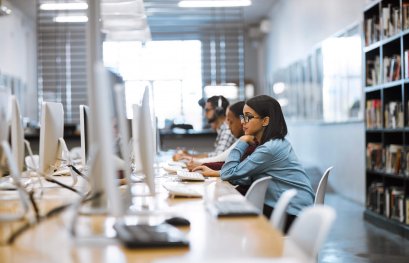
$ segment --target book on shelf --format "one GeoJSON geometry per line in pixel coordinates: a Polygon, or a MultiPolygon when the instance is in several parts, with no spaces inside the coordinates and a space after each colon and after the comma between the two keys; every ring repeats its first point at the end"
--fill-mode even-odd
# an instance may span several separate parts
{"type": "Polygon", "coordinates": [[[398,80],[401,78],[401,56],[396,54],[391,57],[387,56],[384,57],[384,62],[383,60],[384,65],[383,70],[384,70],[383,75],[385,83],[386,82],[398,80]]]}
{"type": "Polygon", "coordinates": [[[403,173],[407,176],[409,176],[409,147],[405,147],[404,160],[402,169],[406,172],[403,173]]]}
{"type": "Polygon", "coordinates": [[[382,19],[383,30],[384,36],[389,37],[390,37],[397,33],[401,30],[401,18],[400,11],[399,7],[395,6],[393,6],[390,3],[383,7],[382,8],[382,15],[381,19],[382,19]]]}
{"type": "Polygon", "coordinates": [[[391,101],[387,103],[386,103],[384,107],[384,122],[385,128],[403,128],[404,126],[404,117],[402,103],[398,101],[391,101]]]}
{"type": "Polygon", "coordinates": [[[388,188],[389,196],[389,202],[386,207],[390,208],[389,209],[388,214],[390,218],[396,220],[400,222],[404,222],[405,221],[404,214],[404,191],[402,187],[392,186],[388,188]]]}
{"type": "Polygon", "coordinates": [[[405,201],[406,212],[406,216],[405,223],[409,225],[409,196],[406,196],[405,201]]]}
{"type": "Polygon", "coordinates": [[[366,62],[366,71],[367,69],[366,76],[366,84],[367,86],[376,85],[380,84],[380,60],[379,56],[375,56],[375,58],[374,60],[368,59],[366,62]]]}
{"type": "Polygon", "coordinates": [[[371,210],[379,214],[384,214],[384,210],[385,204],[384,205],[385,199],[385,188],[383,183],[381,182],[372,182],[367,191],[366,207],[371,210]]]}
{"type": "Polygon", "coordinates": [[[407,2],[403,2],[402,5],[402,12],[403,28],[404,30],[409,29],[409,3],[407,2]]]}
{"type": "Polygon", "coordinates": [[[405,50],[404,53],[404,76],[405,78],[409,78],[409,50],[405,50]]]}
{"type": "Polygon", "coordinates": [[[380,27],[379,16],[375,15],[373,15],[373,16],[366,19],[365,20],[365,45],[368,46],[380,40],[380,27]]]}
{"type": "Polygon", "coordinates": [[[403,146],[401,145],[391,144],[386,147],[385,152],[385,172],[387,173],[396,174],[400,174],[401,170],[402,157],[403,153],[403,146]]]}
{"type": "Polygon", "coordinates": [[[380,128],[382,127],[382,123],[381,112],[382,103],[380,99],[373,99],[371,100],[367,100],[366,103],[366,124],[367,128],[371,129],[372,128],[380,128]]]}
{"type": "Polygon", "coordinates": [[[384,165],[384,150],[381,143],[378,143],[370,142],[367,144],[366,155],[367,165],[366,165],[368,169],[375,170],[379,171],[383,169],[384,165]]]}

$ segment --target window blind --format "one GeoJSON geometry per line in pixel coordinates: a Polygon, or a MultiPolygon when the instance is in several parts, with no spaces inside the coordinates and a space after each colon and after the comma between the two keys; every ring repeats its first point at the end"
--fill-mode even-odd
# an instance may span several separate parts
{"type": "Polygon", "coordinates": [[[55,17],[63,15],[85,15],[87,10],[81,11],[77,10],[69,11],[41,10],[39,5],[50,1],[44,0],[37,0],[37,31],[38,43],[37,47],[38,65],[38,89],[39,107],[41,107],[41,101],[61,102],[64,107],[64,118],[65,124],[79,124],[79,104],[87,104],[87,97],[86,56],[86,23],[57,23],[54,21],[55,17]]]}

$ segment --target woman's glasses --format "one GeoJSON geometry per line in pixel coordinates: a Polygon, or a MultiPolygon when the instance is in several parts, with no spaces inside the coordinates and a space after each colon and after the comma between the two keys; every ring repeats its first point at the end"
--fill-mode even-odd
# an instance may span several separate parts
{"type": "Polygon", "coordinates": [[[240,115],[240,120],[245,123],[248,123],[251,119],[255,118],[256,119],[260,119],[260,117],[259,116],[245,115],[240,115]]]}

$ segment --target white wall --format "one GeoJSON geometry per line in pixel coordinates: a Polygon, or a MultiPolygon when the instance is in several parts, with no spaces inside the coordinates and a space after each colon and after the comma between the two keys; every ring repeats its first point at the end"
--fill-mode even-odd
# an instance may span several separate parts
{"type": "Polygon", "coordinates": [[[12,14],[0,17],[0,70],[2,74],[6,74],[21,79],[22,82],[26,84],[26,88],[23,92],[25,95],[20,103],[20,106],[22,110],[22,115],[31,119],[37,120],[37,78],[36,47],[36,35],[35,20],[25,14],[15,6],[13,6],[11,1],[3,1],[3,5],[8,7],[12,10],[12,14]]]}
{"type": "Polygon", "coordinates": [[[313,166],[318,167],[322,172],[330,166],[334,166],[329,179],[329,183],[334,190],[340,194],[348,198],[363,204],[365,199],[365,137],[364,126],[363,122],[350,122],[352,123],[334,124],[310,124],[306,123],[300,124],[288,123],[289,133],[288,137],[292,144],[297,155],[303,162],[307,166],[313,166]]]}
{"type": "MultiPolygon", "coordinates": [[[[277,69],[285,67],[299,59],[304,59],[313,48],[327,37],[331,36],[354,23],[360,21],[366,2],[365,0],[279,0],[270,13],[271,32],[264,40],[263,47],[259,49],[259,81],[267,78],[277,69]]],[[[289,123],[289,137],[299,158],[308,165],[318,166],[323,171],[329,166],[335,166],[329,178],[329,183],[339,194],[363,204],[365,199],[365,171],[364,164],[365,154],[364,125],[362,121],[353,123],[333,124],[307,123],[289,123]]],[[[265,90],[259,93],[269,93],[265,90]]]]}

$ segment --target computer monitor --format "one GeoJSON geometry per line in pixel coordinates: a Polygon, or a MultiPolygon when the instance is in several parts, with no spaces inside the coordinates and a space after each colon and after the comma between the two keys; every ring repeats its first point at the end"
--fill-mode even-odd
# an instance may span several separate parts
{"type": "MultiPolygon", "coordinates": [[[[4,86],[3,87],[0,82],[0,142],[7,141],[9,137],[9,125],[11,113],[10,105],[11,103],[11,94],[9,90],[4,86]]],[[[2,147],[0,147],[0,167],[2,167],[2,169],[0,169],[0,176],[2,176],[4,172],[3,173],[3,168],[4,170],[8,170],[7,158],[6,157],[2,147]]]]}
{"type": "Polygon", "coordinates": [[[143,96],[141,108],[139,112],[140,116],[139,131],[139,149],[141,161],[142,169],[146,179],[146,182],[150,191],[151,195],[155,195],[155,178],[154,163],[156,150],[155,143],[155,133],[151,108],[151,96],[149,88],[145,88],[145,91],[143,96]]]}
{"type": "Polygon", "coordinates": [[[131,159],[129,145],[130,138],[129,131],[128,122],[126,114],[126,107],[124,87],[122,84],[116,83],[114,86],[115,110],[115,117],[117,121],[120,139],[120,144],[119,146],[121,151],[121,155],[125,164],[124,167],[124,176],[127,182],[128,188],[127,186],[128,194],[128,200],[131,200],[132,196],[131,195],[131,159]]]}
{"type": "Polygon", "coordinates": [[[90,213],[94,213],[107,212],[113,216],[119,217],[124,215],[125,209],[121,199],[120,191],[118,185],[118,180],[113,157],[113,142],[114,144],[113,133],[112,92],[107,70],[104,67],[102,63],[97,63],[94,67],[95,87],[90,86],[88,89],[88,98],[90,98],[90,118],[89,124],[91,139],[90,143],[89,168],[89,178],[93,193],[102,193],[100,198],[95,199],[91,202],[90,213]]]}
{"type": "Polygon", "coordinates": [[[87,160],[89,153],[88,154],[89,146],[89,127],[88,129],[89,121],[89,107],[85,105],[81,105],[79,106],[80,110],[80,123],[81,143],[81,153],[82,165],[85,167],[87,164],[87,160]]]}
{"type": "Polygon", "coordinates": [[[11,110],[12,114],[11,119],[11,143],[12,151],[14,158],[16,164],[19,171],[23,171],[25,151],[24,150],[24,133],[21,115],[19,105],[17,100],[15,96],[11,96],[11,110]]]}
{"type": "Polygon", "coordinates": [[[51,102],[43,102],[42,104],[40,126],[40,136],[39,157],[40,161],[39,172],[45,175],[50,175],[54,170],[60,166],[62,157],[62,149],[58,139],[63,138],[64,128],[64,115],[63,106],[61,103],[51,102]]]}

